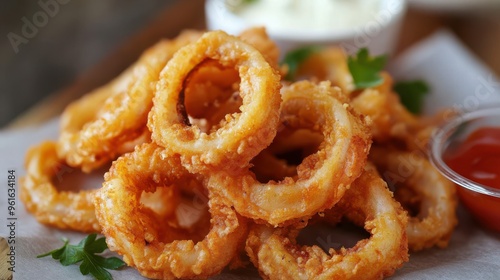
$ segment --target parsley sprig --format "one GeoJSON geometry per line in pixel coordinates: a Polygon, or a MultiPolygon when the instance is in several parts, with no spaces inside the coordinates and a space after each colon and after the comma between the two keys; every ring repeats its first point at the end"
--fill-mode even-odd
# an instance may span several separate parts
{"type": "MultiPolygon", "coordinates": [[[[377,86],[383,83],[383,79],[380,75],[387,61],[387,56],[381,56],[371,57],[367,49],[362,47],[355,56],[348,58],[348,66],[354,82],[356,89],[368,88],[377,86]]],[[[393,88],[396,93],[398,94],[403,105],[412,113],[417,114],[422,111],[424,95],[428,93],[429,89],[428,85],[424,81],[418,80],[414,81],[402,81],[395,84],[393,88]]]]}
{"type": "MultiPolygon", "coordinates": [[[[387,62],[388,57],[386,55],[376,56],[370,56],[369,52],[367,48],[363,48],[358,51],[356,55],[348,57],[348,67],[354,82],[355,88],[360,89],[375,87],[383,83],[384,81],[380,73],[384,68],[387,62]]],[[[410,112],[417,114],[422,111],[424,95],[428,93],[429,87],[424,81],[418,80],[413,81],[404,81],[396,83],[393,88],[395,92],[399,95],[402,103],[410,112]]],[[[306,46],[291,51],[286,54],[281,64],[288,66],[288,72],[285,80],[294,81],[299,67],[305,61],[313,54],[321,50],[321,46],[306,46]]]]}
{"type": "Polygon", "coordinates": [[[313,54],[321,50],[321,46],[316,46],[307,46],[298,48],[291,51],[286,54],[281,63],[282,65],[286,64],[288,67],[288,71],[285,79],[290,81],[294,81],[296,77],[297,71],[300,65],[308,58],[313,54]]]}
{"type": "Polygon", "coordinates": [[[90,234],[76,245],[71,245],[67,239],[63,239],[64,245],[60,248],[41,255],[38,255],[37,258],[42,258],[51,255],[54,259],[59,260],[62,265],[66,266],[80,262],[80,272],[84,275],[92,274],[97,280],[112,280],[112,276],[106,269],[116,270],[124,266],[125,264],[122,260],[116,257],[112,257],[106,258],[95,254],[101,253],[108,248],[104,237],[96,239],[97,235],[95,234],[90,234]]]}
{"type": "Polygon", "coordinates": [[[395,92],[399,95],[401,102],[409,111],[415,114],[421,113],[423,105],[423,101],[424,97],[429,91],[429,86],[424,81],[420,80],[416,80],[414,81],[401,81],[396,83],[393,88],[395,92]]]}
{"type": "Polygon", "coordinates": [[[374,87],[379,85],[383,83],[383,79],[380,75],[380,71],[382,71],[387,61],[387,56],[384,55],[373,57],[370,56],[367,48],[361,48],[355,56],[350,56],[348,59],[348,67],[353,78],[356,89],[360,89],[374,87]]]}

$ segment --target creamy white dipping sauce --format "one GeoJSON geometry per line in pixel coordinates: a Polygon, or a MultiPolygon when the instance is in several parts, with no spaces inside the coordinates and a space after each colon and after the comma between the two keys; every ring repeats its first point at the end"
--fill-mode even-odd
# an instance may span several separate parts
{"type": "Polygon", "coordinates": [[[300,32],[309,31],[331,31],[342,30],[359,27],[365,23],[376,19],[381,8],[381,0],[256,0],[251,2],[247,2],[242,0],[228,0],[226,3],[233,13],[251,25],[264,25],[270,30],[277,32],[287,32],[296,31],[300,32]]]}

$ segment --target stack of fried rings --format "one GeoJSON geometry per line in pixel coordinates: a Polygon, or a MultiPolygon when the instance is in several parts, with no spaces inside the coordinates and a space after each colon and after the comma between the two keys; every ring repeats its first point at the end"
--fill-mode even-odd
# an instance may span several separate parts
{"type": "MultiPolygon", "coordinates": [[[[95,207],[92,199],[94,191],[82,190],[77,193],[57,190],[55,181],[60,181],[65,173],[72,173],[75,169],[88,173],[126,153],[133,151],[135,146],[144,142],[150,142],[150,133],[146,125],[147,116],[153,104],[154,82],[162,68],[178,49],[198,39],[202,33],[197,31],[186,30],[173,40],[163,40],[145,51],[138,61],[110,83],[89,93],[68,106],[61,117],[61,132],[57,143],[45,142],[29,150],[26,156],[27,175],[22,179],[20,197],[29,212],[33,213],[39,222],[60,228],[86,232],[100,232],[101,228],[95,217],[95,207]]],[[[277,47],[268,37],[263,28],[253,28],[240,34],[241,39],[254,45],[257,50],[265,51],[265,58],[273,65],[277,65],[278,53],[277,47]]],[[[165,194],[158,193],[151,196],[147,204],[149,206],[161,204],[165,194]]],[[[192,187],[201,189],[202,185],[190,180],[190,186],[181,188],[187,192],[192,187]]],[[[214,83],[212,78],[208,84],[214,83]]],[[[169,207],[162,204],[161,208],[169,207]]]]}
{"type": "MultiPolygon", "coordinates": [[[[57,155],[55,143],[47,143],[31,150],[27,158],[28,174],[24,180],[21,198],[40,221],[54,226],[85,231],[102,231],[110,249],[122,255],[127,264],[134,267],[145,277],[162,279],[185,278],[206,278],[221,272],[228,264],[241,265],[240,254],[245,251],[264,279],[312,278],[329,279],[379,279],[393,274],[408,258],[408,246],[417,250],[435,245],[446,246],[455,219],[445,229],[427,240],[414,243],[407,239],[413,227],[415,234],[423,235],[429,229],[412,220],[415,225],[408,224],[408,217],[372,164],[368,162],[373,124],[368,116],[359,114],[348,92],[325,82],[303,81],[289,84],[281,82],[276,47],[261,28],[244,32],[239,39],[219,31],[196,34],[172,43],[179,49],[171,53],[157,80],[154,94],[148,93],[151,99],[141,111],[149,112],[147,126],[141,114],[134,122],[137,126],[133,133],[121,127],[109,134],[120,141],[112,151],[84,154],[74,140],[57,155]],[[310,220],[322,220],[334,225],[344,219],[365,228],[371,235],[350,249],[324,251],[316,246],[299,246],[294,239],[310,220]],[[73,197],[57,191],[51,183],[53,165],[71,163],[87,171],[119,156],[105,176],[103,187],[97,191],[87,191],[73,197]],[[60,218],[60,210],[86,204],[74,202],[76,197],[94,200],[95,209],[90,207],[70,220],[60,218]],[[276,152],[307,145],[308,153],[300,155],[300,164],[295,166],[281,159],[276,152]],[[50,190],[54,201],[62,198],[63,203],[56,207],[41,207],[40,184],[50,190]],[[80,162],[70,160],[67,156],[79,148],[80,162]],[[47,165],[41,160],[46,154],[54,159],[47,165]],[[295,143],[281,145],[289,140],[295,143]]],[[[158,66],[153,66],[150,73],[129,75],[129,84],[138,85],[154,80],[158,66]]],[[[107,113],[119,99],[117,94],[112,95],[98,114],[98,118],[105,119],[111,114],[107,113]]],[[[382,171],[391,169],[375,153],[369,157],[382,171]]],[[[453,218],[454,205],[447,205],[437,210],[448,218],[453,218]]],[[[418,180],[416,184],[440,183],[440,177],[418,180]]],[[[122,106],[139,109],[138,104],[122,102],[122,106]]],[[[442,198],[454,195],[443,186],[442,198]]],[[[133,112],[123,108],[116,111],[126,115],[133,112]]],[[[82,139],[77,128],[70,131],[82,139]]],[[[424,160],[421,168],[429,168],[424,160]]]]}
{"type": "MultiPolygon", "coordinates": [[[[123,255],[128,264],[136,267],[144,276],[158,278],[209,276],[226,266],[238,249],[239,239],[243,238],[248,217],[258,223],[293,228],[320,212],[329,209],[338,202],[357,177],[363,173],[371,141],[368,130],[362,118],[349,108],[347,100],[338,89],[332,88],[328,82],[316,84],[305,81],[286,86],[280,93],[279,77],[260,54],[250,46],[222,32],[211,32],[204,35],[195,43],[187,46],[176,53],[161,73],[148,123],[154,143],[140,146],[133,153],[123,157],[115,162],[95,200],[97,216],[111,249],[123,255]],[[148,216],[140,212],[139,196],[142,191],[154,191],[156,187],[175,184],[176,173],[198,173],[207,187],[211,217],[211,229],[204,239],[196,243],[192,240],[162,240],[156,231],[143,226],[151,223],[148,216]],[[241,80],[239,90],[242,101],[241,112],[226,116],[224,126],[209,134],[205,133],[197,126],[186,122],[186,117],[178,106],[185,80],[194,68],[208,59],[216,60],[225,67],[233,67],[239,72],[241,80]],[[317,152],[307,157],[297,168],[297,178],[286,178],[278,182],[258,183],[250,171],[250,161],[270,144],[280,127],[304,128],[321,133],[324,139],[317,152]],[[113,205],[131,205],[130,209],[120,211],[113,205]],[[139,160],[144,158],[150,159],[144,170],[139,160]],[[224,246],[218,242],[226,238],[224,246]],[[233,51],[226,55],[228,49],[233,51]]],[[[389,275],[407,259],[406,218],[400,206],[391,197],[383,183],[381,190],[392,201],[388,209],[375,212],[378,219],[387,211],[391,213],[387,219],[394,223],[392,230],[397,238],[386,239],[387,246],[399,250],[378,268],[375,277],[389,275]]],[[[260,268],[260,262],[271,263],[251,254],[252,261],[260,268]]],[[[368,251],[387,250],[392,254],[393,249],[381,248],[373,249],[359,244],[368,251]]],[[[279,277],[260,269],[264,277],[279,277]]],[[[330,275],[342,275],[342,270],[330,275]]],[[[388,222],[382,222],[377,227],[382,227],[388,222]]],[[[347,264],[352,262],[345,256],[347,264]]]]}

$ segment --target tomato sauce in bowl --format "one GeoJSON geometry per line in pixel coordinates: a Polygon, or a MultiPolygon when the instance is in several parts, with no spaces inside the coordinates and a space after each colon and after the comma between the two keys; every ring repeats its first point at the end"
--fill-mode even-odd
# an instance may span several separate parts
{"type": "Polygon", "coordinates": [[[435,166],[449,179],[458,185],[457,192],[462,202],[480,223],[487,228],[500,232],[500,108],[487,108],[462,115],[440,128],[434,136],[431,142],[431,158],[435,166]]]}
{"type": "MultiPolygon", "coordinates": [[[[443,156],[445,163],[452,169],[466,178],[486,186],[500,190],[500,127],[484,127],[478,129],[468,136],[466,140],[453,151],[447,151],[443,156]]],[[[491,197],[473,192],[463,188],[458,188],[458,194],[465,205],[476,214],[482,223],[500,232],[500,198],[491,197]]]]}

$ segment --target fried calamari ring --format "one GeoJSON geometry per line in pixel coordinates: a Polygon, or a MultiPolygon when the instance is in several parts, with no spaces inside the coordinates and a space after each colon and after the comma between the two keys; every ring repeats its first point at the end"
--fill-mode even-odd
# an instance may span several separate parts
{"type": "MultiPolygon", "coordinates": [[[[204,118],[209,123],[214,124],[223,118],[227,114],[237,112],[242,102],[241,98],[238,93],[239,83],[240,79],[239,74],[233,67],[225,67],[214,60],[208,60],[196,66],[190,73],[187,79],[185,90],[185,106],[189,117],[196,118],[204,118]]],[[[268,36],[264,27],[258,27],[245,30],[237,37],[256,48],[273,68],[279,69],[279,50],[277,46],[268,36]]]]}
{"type": "MultiPolygon", "coordinates": [[[[55,142],[44,142],[29,150],[26,159],[27,175],[21,180],[21,192],[20,197],[29,212],[33,214],[41,223],[63,229],[67,229],[84,232],[100,232],[101,228],[95,216],[95,210],[93,198],[97,189],[83,190],[60,191],[54,182],[57,178],[62,183],[64,176],[68,176],[76,170],[66,165],[64,161],[57,157],[55,142]]],[[[141,193],[141,203],[150,208],[153,213],[162,219],[168,219],[175,214],[175,209],[180,200],[179,193],[167,188],[159,188],[155,193],[141,193]]],[[[195,183],[194,178],[184,174],[182,183],[187,186],[180,191],[185,192],[192,190],[199,192],[200,185],[195,183]]],[[[71,179],[76,180],[73,175],[71,179]]]]}
{"type": "Polygon", "coordinates": [[[380,279],[393,274],[395,270],[408,260],[408,250],[405,230],[407,219],[403,209],[393,198],[385,183],[379,176],[374,167],[368,166],[364,173],[357,179],[336,206],[324,213],[326,221],[329,215],[338,216],[345,216],[356,224],[361,225],[371,234],[370,238],[359,241],[353,248],[336,250],[331,248],[327,254],[319,246],[300,246],[294,239],[298,235],[299,229],[278,228],[274,229],[264,225],[257,225],[252,228],[247,239],[246,250],[252,262],[259,270],[262,277],[266,279],[380,279]]]}
{"type": "Polygon", "coordinates": [[[454,184],[442,176],[429,162],[423,155],[419,154],[378,147],[373,147],[369,156],[390,186],[394,186],[396,199],[415,212],[414,216],[410,214],[407,232],[410,250],[416,251],[435,246],[442,248],[447,246],[457,222],[456,210],[457,202],[454,184]]]}
{"type": "Polygon", "coordinates": [[[336,96],[341,94],[340,89],[331,87],[329,82],[324,82],[317,85],[303,80],[282,89],[283,100],[280,123],[283,127],[304,128],[319,132],[324,136],[324,140],[317,152],[305,158],[297,168],[297,180],[289,177],[277,182],[273,181],[265,183],[259,183],[249,168],[243,168],[233,172],[225,171],[218,171],[210,175],[209,189],[218,196],[223,198],[228,205],[234,206],[237,212],[244,216],[274,225],[293,222],[296,220],[312,216],[318,212],[330,208],[341,198],[345,191],[360,174],[364,167],[371,142],[367,127],[359,116],[349,110],[347,104],[338,100],[336,96]]]}
{"type": "Polygon", "coordinates": [[[220,31],[206,32],[196,43],[187,46],[178,51],[161,72],[154,99],[154,105],[151,111],[148,123],[154,141],[168,150],[180,154],[184,165],[192,171],[201,172],[212,169],[233,169],[248,165],[251,159],[270,143],[274,137],[279,116],[279,105],[281,100],[279,92],[280,87],[279,76],[255,48],[237,38],[220,31]],[[225,116],[226,125],[214,132],[207,134],[195,125],[190,125],[183,113],[183,103],[180,99],[180,94],[183,89],[184,80],[195,67],[207,59],[212,59],[216,60],[225,67],[234,67],[239,73],[241,80],[239,89],[243,102],[240,108],[241,112],[225,116]]]}
{"type": "MultiPolygon", "coordinates": [[[[208,60],[196,66],[190,73],[186,79],[184,96],[185,106],[190,123],[199,126],[203,132],[212,133],[225,125],[225,115],[230,114],[237,113],[242,104],[242,100],[238,91],[240,79],[239,74],[233,67],[225,67],[214,60],[208,60]]],[[[279,69],[279,50],[277,46],[268,36],[264,28],[251,28],[242,32],[238,37],[245,42],[255,47],[264,57],[269,64],[275,69],[279,69]]]]}
{"type": "Polygon", "coordinates": [[[78,192],[58,191],[54,185],[53,180],[60,172],[64,172],[63,168],[65,163],[57,157],[56,146],[55,142],[44,142],[39,145],[29,150],[26,157],[26,167],[27,173],[21,182],[20,197],[28,211],[34,215],[40,223],[49,225],[64,229],[70,229],[85,232],[100,232],[101,228],[95,216],[93,201],[96,190],[87,190],[78,192]]]}
{"type": "Polygon", "coordinates": [[[144,52],[140,59],[109,84],[100,88],[69,105],[65,110],[61,118],[61,132],[58,143],[58,153],[61,158],[65,158],[69,165],[75,167],[81,167],[84,172],[88,172],[115,158],[125,152],[131,151],[136,144],[149,141],[149,133],[146,128],[147,116],[151,108],[155,82],[158,78],[158,74],[167,62],[178,49],[185,45],[198,39],[201,33],[193,31],[185,31],[173,40],[163,40],[144,52]]]}
{"type": "Polygon", "coordinates": [[[196,243],[189,234],[182,236],[169,234],[175,229],[158,220],[140,205],[139,196],[143,191],[150,192],[154,191],[157,187],[175,185],[176,181],[186,170],[181,166],[179,157],[166,155],[164,149],[153,143],[138,146],[134,152],[123,156],[113,163],[112,167],[105,177],[105,182],[95,197],[96,212],[98,219],[101,224],[110,249],[121,254],[128,265],[136,267],[141,274],[146,277],[167,279],[180,278],[208,277],[219,272],[230,262],[244,238],[246,233],[246,221],[230,208],[220,203],[217,198],[209,195],[208,202],[211,219],[205,219],[211,223],[210,230],[203,240],[196,243]],[[167,238],[161,236],[166,234],[167,238]]]}

